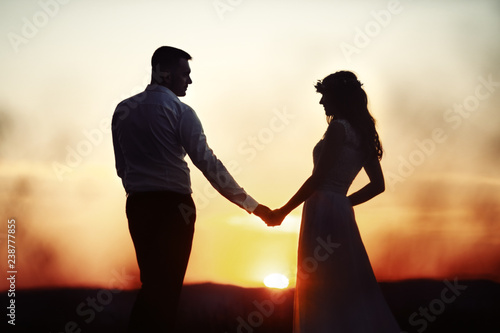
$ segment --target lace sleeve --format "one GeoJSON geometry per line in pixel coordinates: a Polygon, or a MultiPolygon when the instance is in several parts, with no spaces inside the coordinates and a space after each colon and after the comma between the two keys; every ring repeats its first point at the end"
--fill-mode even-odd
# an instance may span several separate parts
{"type": "Polygon", "coordinates": [[[346,141],[345,141],[347,145],[355,147],[359,147],[360,145],[360,140],[359,136],[351,125],[347,120],[343,119],[336,119],[338,120],[334,120],[334,121],[343,125],[345,129],[346,141]]]}

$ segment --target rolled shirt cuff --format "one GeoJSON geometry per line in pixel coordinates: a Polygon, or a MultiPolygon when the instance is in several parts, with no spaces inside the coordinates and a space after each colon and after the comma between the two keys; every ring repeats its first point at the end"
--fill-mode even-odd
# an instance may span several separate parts
{"type": "Polygon", "coordinates": [[[246,198],[241,204],[241,205],[247,212],[252,213],[254,213],[253,212],[259,204],[258,202],[249,195],[248,194],[246,198]]]}

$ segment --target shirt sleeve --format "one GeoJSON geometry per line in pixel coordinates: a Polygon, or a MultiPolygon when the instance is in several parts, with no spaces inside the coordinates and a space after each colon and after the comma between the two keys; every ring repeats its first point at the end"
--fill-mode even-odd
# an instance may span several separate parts
{"type": "Polygon", "coordinates": [[[193,163],[204,175],[218,192],[230,201],[249,212],[253,212],[258,205],[258,202],[248,195],[242,187],[238,185],[226,168],[209,147],[201,123],[193,109],[189,108],[181,114],[179,125],[179,133],[180,141],[193,163]]]}
{"type": "Polygon", "coordinates": [[[116,112],[114,113],[112,120],[112,134],[113,144],[115,159],[115,165],[117,172],[118,176],[123,179],[124,178],[125,168],[125,161],[122,150],[119,143],[118,136],[119,136],[117,127],[118,125],[119,117],[116,112]]]}

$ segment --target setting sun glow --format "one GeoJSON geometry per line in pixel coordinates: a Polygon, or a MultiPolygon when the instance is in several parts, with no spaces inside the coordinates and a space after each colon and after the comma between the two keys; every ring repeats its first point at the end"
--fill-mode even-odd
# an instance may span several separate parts
{"type": "Polygon", "coordinates": [[[287,288],[289,284],[289,280],[285,275],[277,273],[273,273],[265,277],[264,282],[265,286],[269,288],[272,288],[283,289],[287,288]]]}
{"type": "MultiPolygon", "coordinates": [[[[386,282],[414,279],[490,279],[500,283],[500,61],[500,0],[469,1],[274,1],[97,1],[0,1],[0,73],[0,216],[0,268],[7,264],[7,220],[16,220],[16,262],[23,267],[16,279],[16,289],[76,287],[132,290],[141,287],[140,274],[126,214],[126,193],[116,171],[110,120],[118,103],[144,90],[151,80],[151,55],[160,45],[171,45],[191,54],[192,83],[181,100],[196,111],[210,147],[242,188],[261,204],[275,210],[287,202],[313,172],[313,150],[329,126],[314,83],[339,69],[356,72],[368,96],[369,109],[376,120],[385,153],[381,161],[386,183],[385,192],[354,208],[357,225],[377,279],[386,282]]],[[[195,233],[184,284],[210,283],[251,288],[295,288],[303,204],[290,213],[280,226],[270,228],[256,215],[250,214],[220,195],[187,156],[196,211],[195,233]]],[[[366,172],[360,171],[348,195],[369,184],[366,172]]],[[[324,243],[316,243],[319,255],[334,261],[335,253],[324,243]]],[[[307,264],[325,264],[312,253],[307,264]]],[[[9,290],[8,280],[2,279],[0,290],[9,290]]]]}

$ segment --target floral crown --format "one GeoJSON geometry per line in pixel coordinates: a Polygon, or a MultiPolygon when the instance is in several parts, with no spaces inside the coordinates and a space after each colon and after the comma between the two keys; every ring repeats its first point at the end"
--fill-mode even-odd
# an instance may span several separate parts
{"type": "Polygon", "coordinates": [[[346,87],[361,88],[364,84],[357,79],[353,78],[327,78],[325,84],[325,80],[318,80],[315,86],[318,92],[321,92],[326,90],[330,87],[346,87]]]}

